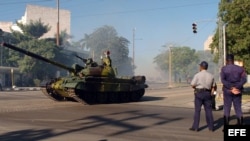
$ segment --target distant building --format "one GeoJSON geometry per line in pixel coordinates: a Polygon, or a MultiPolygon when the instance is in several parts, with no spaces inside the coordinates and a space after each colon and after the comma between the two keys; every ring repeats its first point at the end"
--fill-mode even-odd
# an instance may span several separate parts
{"type": "Polygon", "coordinates": [[[211,39],[213,39],[213,35],[210,35],[204,43],[204,51],[211,50],[211,48],[209,47],[213,40],[211,39]]]}
{"type": "MultiPolygon", "coordinates": [[[[49,32],[43,35],[42,38],[55,38],[57,33],[58,13],[58,9],[56,8],[46,7],[34,5],[29,5],[29,3],[26,7],[25,13],[24,14],[18,22],[20,22],[24,24],[29,24],[31,20],[32,21],[37,21],[40,19],[43,24],[46,25],[48,24],[51,28],[49,32]]],[[[9,67],[5,66],[1,66],[1,63],[0,65],[0,77],[2,81],[2,86],[5,87],[9,87],[13,86],[15,82],[19,77],[20,72],[19,72],[18,68],[9,67]]],[[[71,23],[71,14],[69,10],[67,10],[59,9],[59,33],[62,31],[66,31],[66,33],[70,35],[71,29],[70,31],[71,23]]],[[[13,30],[22,32],[20,28],[15,24],[17,23],[3,21],[1,22],[0,20],[0,29],[5,32],[11,32],[11,28],[13,30]]],[[[67,53],[77,52],[79,56],[85,58],[88,56],[88,52],[86,51],[81,50],[77,48],[69,48],[64,47],[67,53]]],[[[1,36],[0,39],[1,41],[1,36]]]]}
{"type": "MultiPolygon", "coordinates": [[[[51,27],[50,31],[42,36],[43,38],[47,38],[49,37],[53,38],[55,37],[57,33],[58,13],[58,12],[57,8],[45,7],[41,6],[33,5],[28,4],[26,7],[26,10],[24,14],[20,20],[17,21],[24,24],[28,24],[32,21],[37,21],[40,19],[42,23],[44,23],[46,26],[47,24],[51,27]]],[[[61,9],[59,11],[59,33],[65,30],[67,34],[71,35],[70,34],[70,26],[71,14],[69,10],[65,10],[61,9]]],[[[15,23],[9,22],[0,22],[0,27],[3,31],[8,32],[10,32],[10,28],[16,31],[21,31],[21,30],[15,23]]]]}
{"type": "Polygon", "coordinates": [[[11,32],[11,26],[14,24],[11,22],[0,22],[0,29],[2,29],[2,31],[7,32],[11,32]]]}
{"type": "MultiPolygon", "coordinates": [[[[26,10],[24,16],[17,22],[20,22],[24,24],[28,24],[31,21],[36,21],[40,19],[46,25],[48,24],[51,28],[51,30],[43,36],[44,38],[51,37],[55,37],[55,36],[57,32],[58,13],[58,12],[57,8],[43,7],[44,6],[30,5],[29,4],[26,6],[26,10]]],[[[60,9],[59,12],[59,32],[66,30],[67,33],[70,34],[70,26],[71,14],[69,10],[64,10],[60,9]]]]}

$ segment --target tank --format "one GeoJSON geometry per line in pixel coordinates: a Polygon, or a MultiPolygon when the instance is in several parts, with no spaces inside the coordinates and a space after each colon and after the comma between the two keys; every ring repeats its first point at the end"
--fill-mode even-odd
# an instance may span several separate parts
{"type": "Polygon", "coordinates": [[[49,80],[41,82],[40,86],[42,93],[52,100],[57,101],[75,101],[81,103],[85,105],[94,104],[121,103],[130,102],[137,102],[144,96],[145,90],[148,86],[146,83],[146,78],[144,75],[130,76],[117,76],[117,70],[113,69],[110,57],[107,51],[105,57],[101,59],[103,63],[99,65],[91,59],[86,59],[76,56],[80,59],[87,65],[81,66],[77,64],[72,65],[72,68],[65,65],[46,58],[28,51],[7,43],[2,43],[2,46],[19,52],[39,60],[46,62],[64,69],[69,71],[70,75],[68,76],[56,78],[49,80]]]}

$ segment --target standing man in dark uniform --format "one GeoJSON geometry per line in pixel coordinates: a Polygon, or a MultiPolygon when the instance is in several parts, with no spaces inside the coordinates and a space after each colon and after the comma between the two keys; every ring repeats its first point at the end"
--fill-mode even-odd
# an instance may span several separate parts
{"type": "Polygon", "coordinates": [[[243,124],[243,120],[242,105],[242,95],[243,85],[247,82],[246,75],[244,68],[234,64],[234,55],[230,54],[226,56],[226,66],[222,67],[221,74],[221,81],[223,85],[222,91],[223,89],[224,107],[224,125],[229,125],[231,107],[233,102],[234,109],[237,117],[237,121],[239,125],[242,125],[243,124]]]}
{"type": "Polygon", "coordinates": [[[211,73],[207,72],[208,64],[206,61],[202,61],[200,64],[200,72],[199,72],[196,74],[194,76],[191,82],[191,86],[195,89],[194,92],[195,97],[194,102],[195,109],[194,116],[194,120],[192,126],[189,130],[193,131],[197,131],[199,130],[200,114],[202,106],[203,104],[205,112],[206,116],[206,120],[208,127],[209,131],[213,131],[214,129],[213,123],[214,121],[212,111],[212,96],[211,91],[214,91],[215,85],[216,87],[214,77],[211,73]]]}

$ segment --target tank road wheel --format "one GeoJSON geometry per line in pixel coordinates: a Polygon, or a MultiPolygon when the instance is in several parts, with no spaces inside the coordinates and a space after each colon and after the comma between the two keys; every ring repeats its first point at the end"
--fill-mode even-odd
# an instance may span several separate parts
{"type": "Polygon", "coordinates": [[[46,85],[46,88],[42,87],[44,88],[41,88],[42,91],[44,95],[51,99],[55,101],[61,101],[65,100],[65,98],[58,94],[51,88],[50,89],[50,85],[46,85]]]}
{"type": "Polygon", "coordinates": [[[107,103],[108,99],[108,93],[104,93],[106,92],[102,93],[98,93],[96,99],[98,103],[107,103]]]}
{"type": "Polygon", "coordinates": [[[51,84],[55,83],[57,80],[58,79],[53,79],[49,81],[44,81],[44,82],[40,84],[42,88],[41,89],[44,95],[51,99],[55,101],[64,101],[66,100],[65,97],[62,96],[57,93],[51,86],[51,84]]]}
{"type": "Polygon", "coordinates": [[[145,89],[142,89],[138,91],[138,92],[141,98],[145,93],[145,89]]]}
{"type": "Polygon", "coordinates": [[[87,103],[91,104],[96,103],[96,93],[94,92],[87,92],[87,90],[84,94],[83,98],[87,103]]]}
{"type": "Polygon", "coordinates": [[[118,103],[119,101],[119,94],[118,93],[114,93],[110,92],[112,93],[108,93],[108,101],[111,103],[118,103]]]}
{"type": "Polygon", "coordinates": [[[130,94],[126,92],[122,92],[120,95],[120,101],[123,102],[129,102],[130,100],[130,94]]]}
{"type": "Polygon", "coordinates": [[[89,104],[86,102],[80,97],[79,96],[79,95],[75,93],[79,91],[77,91],[73,88],[68,88],[67,91],[68,95],[76,101],[85,105],[89,104]]]}
{"type": "Polygon", "coordinates": [[[130,95],[132,96],[130,97],[132,102],[135,102],[139,100],[140,99],[140,95],[136,92],[134,92],[130,95]]]}
{"type": "Polygon", "coordinates": [[[142,90],[140,90],[133,92],[131,96],[131,100],[132,102],[136,102],[140,100],[143,95],[144,95],[145,91],[143,88],[142,90]]]}

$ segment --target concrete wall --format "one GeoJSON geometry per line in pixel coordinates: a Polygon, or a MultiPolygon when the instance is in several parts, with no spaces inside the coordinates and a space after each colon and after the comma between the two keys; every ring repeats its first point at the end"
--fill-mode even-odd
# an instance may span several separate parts
{"type": "Polygon", "coordinates": [[[1,29],[5,32],[10,32],[10,29],[13,23],[11,22],[0,22],[0,29],[1,29]]]}
{"type": "MultiPolygon", "coordinates": [[[[42,38],[53,37],[51,38],[56,37],[57,31],[58,16],[58,12],[57,8],[46,7],[34,5],[30,5],[28,4],[25,11],[24,16],[22,16],[21,20],[18,20],[18,22],[22,22],[23,24],[27,24],[31,21],[36,21],[40,19],[42,20],[40,21],[46,25],[49,25],[51,28],[49,32],[42,36],[42,38]]],[[[59,33],[62,31],[66,30],[67,34],[71,34],[70,26],[71,20],[71,14],[69,10],[65,10],[61,9],[59,11],[59,33]]],[[[14,29],[15,30],[20,30],[19,27],[17,27],[15,23],[9,22],[0,22],[0,27],[3,31],[8,32],[10,32],[10,28],[14,29]]]]}
{"type": "MultiPolygon", "coordinates": [[[[40,19],[46,25],[48,24],[51,28],[51,30],[43,36],[44,38],[47,37],[55,37],[55,36],[57,32],[58,13],[58,12],[57,8],[44,7],[40,6],[32,5],[27,5],[25,14],[22,18],[21,21],[24,23],[29,23],[31,20],[36,21],[40,19]]],[[[66,30],[67,33],[70,34],[70,18],[71,20],[70,14],[71,16],[70,11],[60,9],[59,12],[59,33],[64,30],[66,30]]]]}

